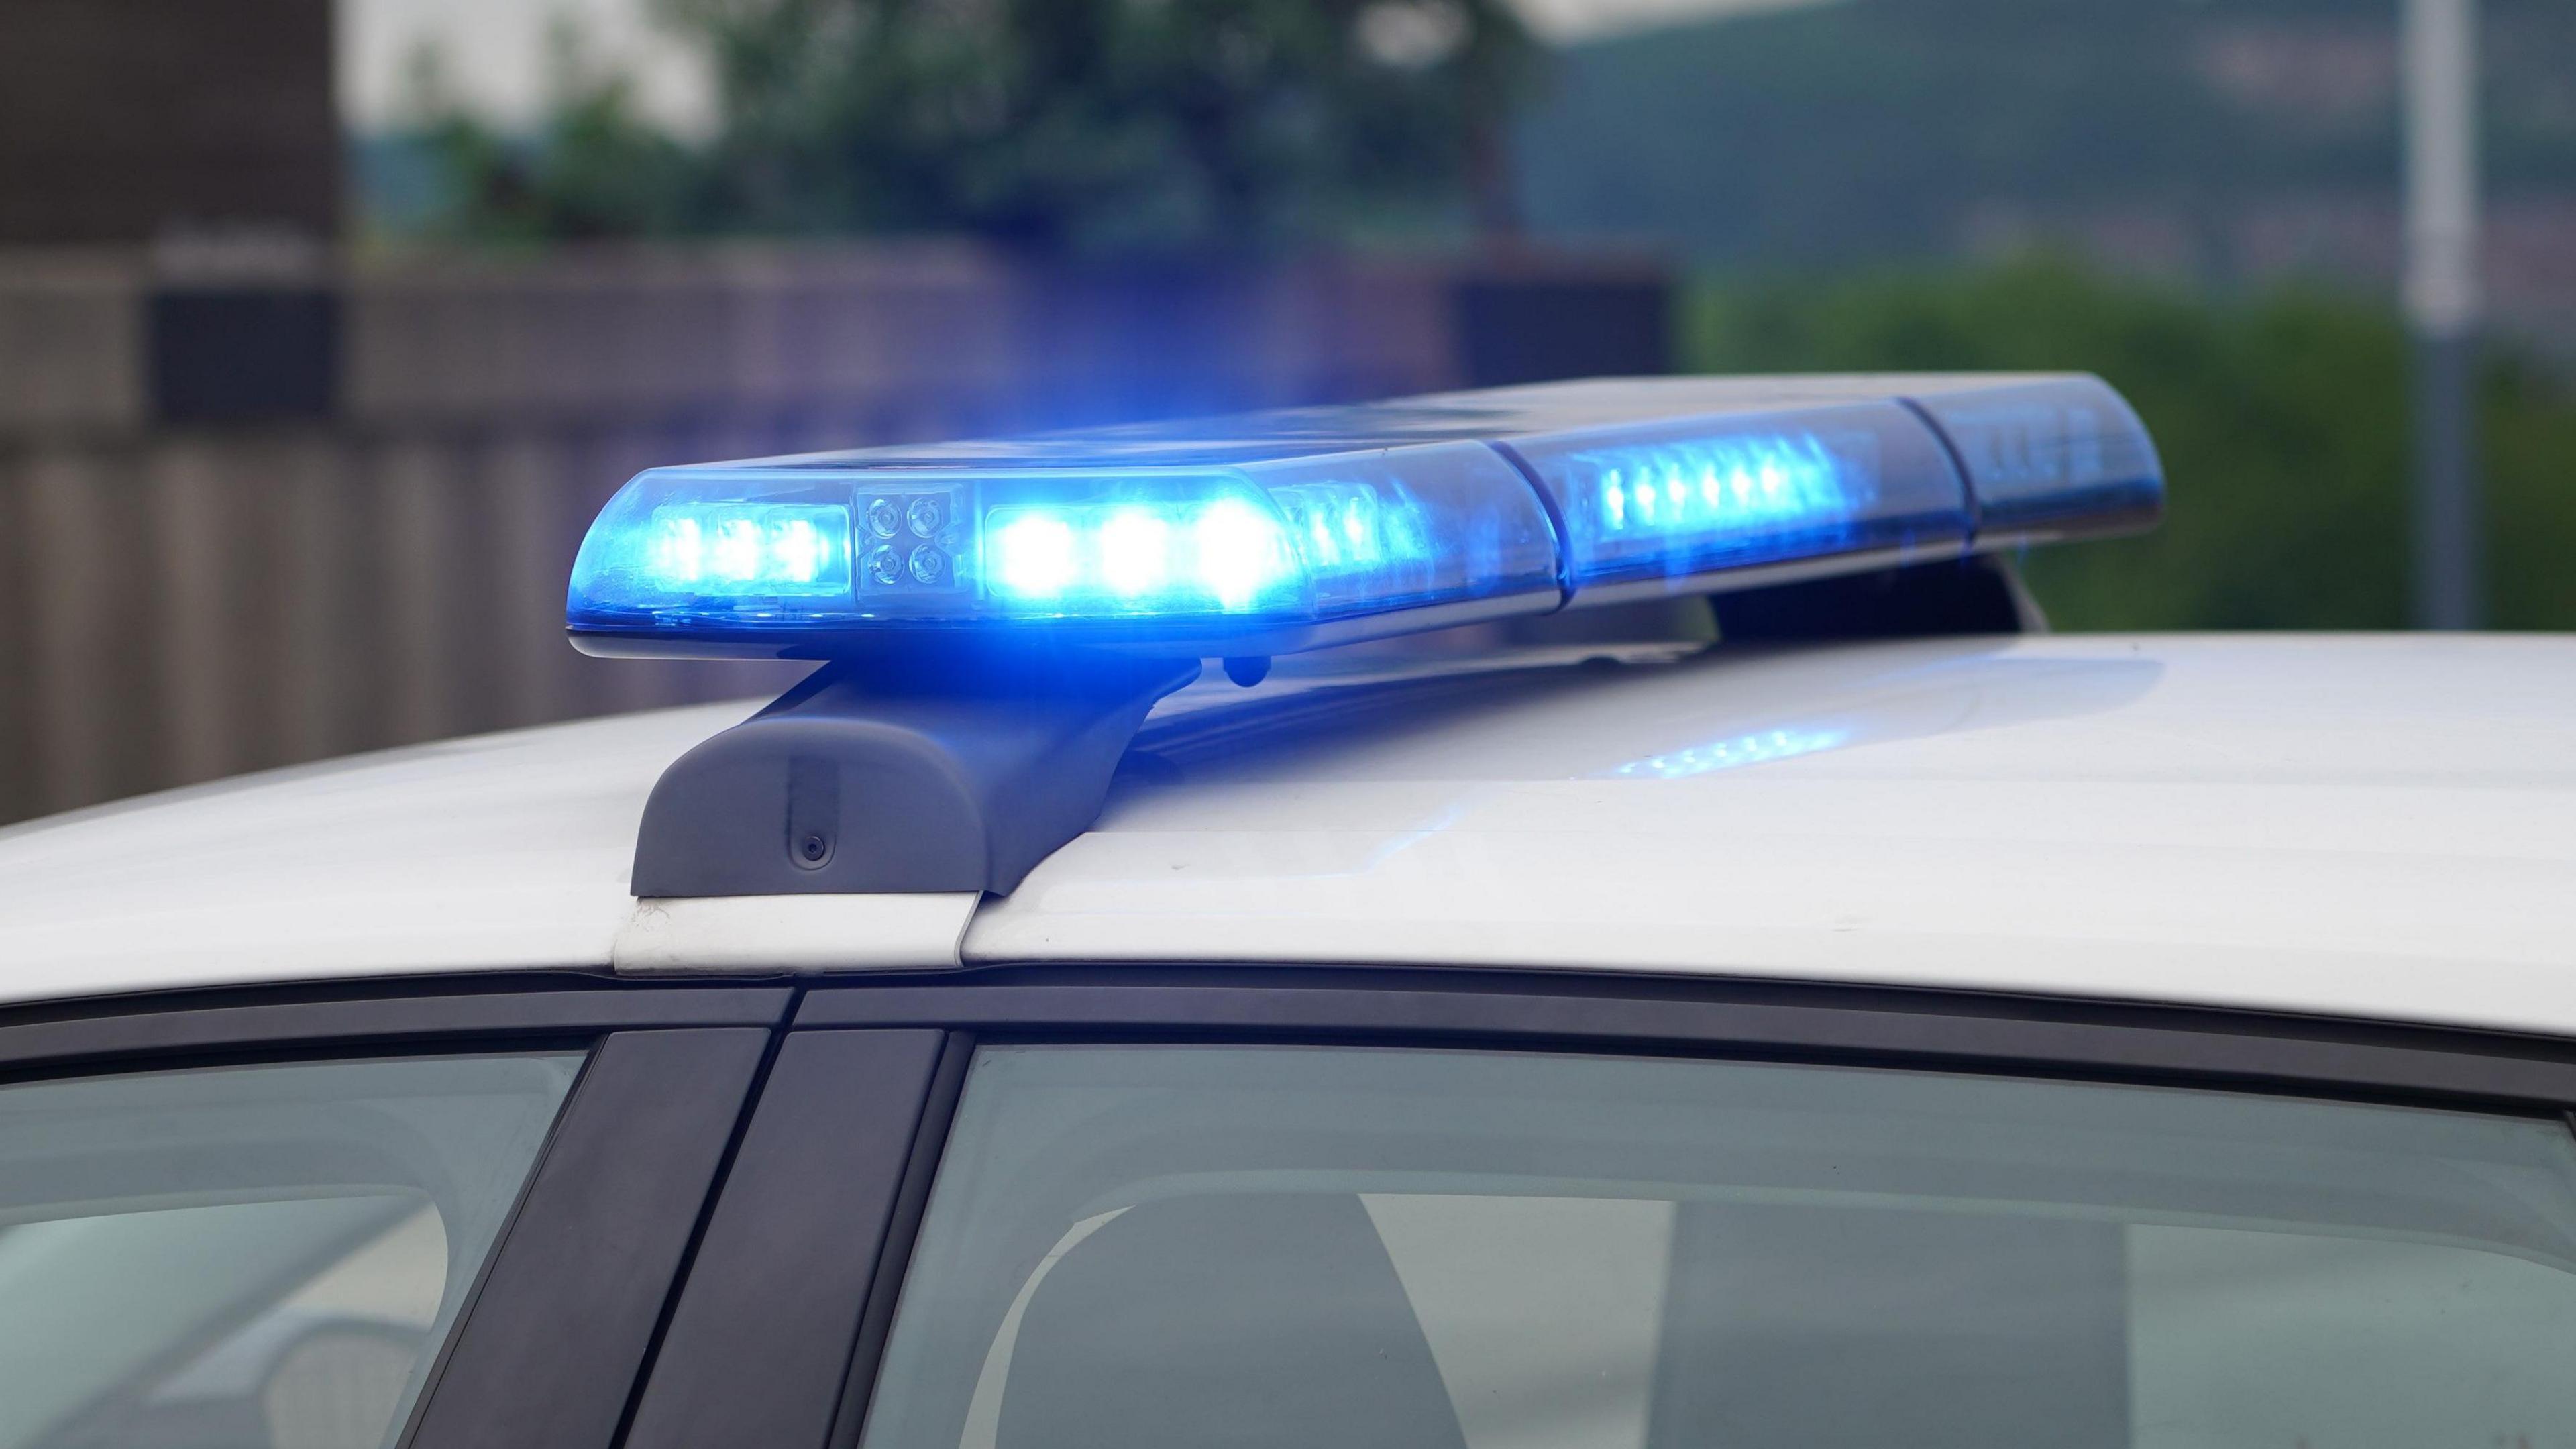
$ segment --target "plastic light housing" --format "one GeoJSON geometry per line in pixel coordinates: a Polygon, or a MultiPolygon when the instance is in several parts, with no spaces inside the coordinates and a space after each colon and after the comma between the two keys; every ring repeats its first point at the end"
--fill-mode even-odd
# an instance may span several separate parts
{"type": "Polygon", "coordinates": [[[853,641],[953,630],[1044,632],[1102,643],[1183,649],[1281,651],[1387,631],[1369,621],[1421,614],[1438,623],[1555,608],[1561,600],[1554,533],[1544,508],[1504,457],[1476,444],[1410,450],[1398,467],[1379,456],[1330,454],[1217,466],[848,467],[827,459],[650,470],[630,483],[595,524],[575,564],[567,619],[575,632],[760,653],[832,655],[853,641]],[[735,547],[736,566],[716,569],[672,540],[732,539],[752,525],[830,539],[813,555],[735,547]]]}
{"type": "Polygon", "coordinates": [[[2134,531],[2160,512],[2163,483],[2152,442],[2119,395],[2088,376],[1940,376],[1633,379],[1542,385],[1038,437],[651,469],[631,480],[599,515],[573,567],[566,623],[590,653],[841,658],[975,639],[1052,639],[1174,658],[1281,653],[1502,616],[1884,568],[2043,539],[2134,531]]]}
{"type": "Polygon", "coordinates": [[[2120,394],[2093,377],[2064,377],[2000,386],[1965,378],[1954,388],[1924,387],[1915,401],[1954,447],[1979,509],[1978,532],[1987,543],[2046,539],[2064,532],[2087,534],[2151,524],[2161,512],[2164,475],[2152,438],[2120,394]]]}
{"type": "Polygon", "coordinates": [[[1757,570],[1811,572],[1863,554],[1893,563],[1959,551],[1972,532],[1967,489],[1949,455],[1916,415],[1894,402],[1871,402],[1773,412],[1721,413],[1645,425],[1621,424],[1528,438],[1512,444],[1556,502],[1565,523],[1569,583],[1577,599],[1696,588],[1712,576],[1757,570]]]}

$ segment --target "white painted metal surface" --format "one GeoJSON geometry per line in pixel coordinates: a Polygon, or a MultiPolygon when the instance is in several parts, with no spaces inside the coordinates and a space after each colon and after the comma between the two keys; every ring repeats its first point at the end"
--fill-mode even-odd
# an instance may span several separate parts
{"type": "MultiPolygon", "coordinates": [[[[1392,962],[1680,971],[2242,1005],[2576,1033],[2576,638],[2210,636],[1917,642],[1674,660],[1669,649],[1611,669],[1552,658],[1407,666],[1372,684],[1281,674],[1255,691],[1205,683],[1165,703],[1099,823],[966,925],[963,959],[1392,962]]],[[[624,887],[642,799],[667,761],[747,710],[747,704],[644,715],[438,746],[247,780],[0,832],[0,998],[23,999],[229,982],[512,967],[850,969],[954,960],[960,902],[798,907],[681,903],[649,922],[624,887]]]]}
{"type": "Polygon", "coordinates": [[[610,965],[623,974],[948,968],[961,963],[960,940],[981,898],[976,892],[949,893],[662,898],[638,900],[611,945],[610,965]]]}
{"type": "Polygon", "coordinates": [[[635,903],[626,888],[644,798],[662,768],[689,746],[749,714],[749,702],[634,715],[405,749],[170,792],[0,831],[0,997],[17,999],[254,981],[550,966],[603,966],[635,903]]]}
{"type": "Polygon", "coordinates": [[[1926,642],[1414,686],[1368,704],[1215,713],[1146,741],[1179,766],[1174,780],[1122,789],[1095,830],[1063,849],[969,927],[967,960],[1236,959],[1632,968],[2184,1001],[2576,1032],[2576,639],[2219,636],[1926,642]]]}

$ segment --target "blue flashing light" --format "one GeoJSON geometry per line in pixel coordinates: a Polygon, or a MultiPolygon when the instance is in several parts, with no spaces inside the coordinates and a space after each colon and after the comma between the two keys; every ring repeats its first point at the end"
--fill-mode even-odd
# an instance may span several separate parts
{"type": "Polygon", "coordinates": [[[1015,630],[1173,654],[1277,653],[1449,624],[1683,590],[1714,592],[1787,577],[1885,567],[2041,537],[2126,530],[2153,521],[2163,490],[2152,443],[2118,394],[2091,377],[1663,379],[1557,384],[1033,439],[652,469],[631,480],[599,515],[576,560],[567,601],[567,625],[594,652],[833,657],[902,631],[1015,630]]]}
{"type": "Polygon", "coordinates": [[[650,573],[709,597],[829,597],[849,590],[849,513],[840,505],[738,504],[657,510],[650,518],[646,543],[650,573]]]}
{"type": "Polygon", "coordinates": [[[1812,435],[1754,436],[1578,456],[1597,481],[1599,534],[1605,539],[1643,537],[1659,550],[1701,534],[1721,534],[1771,526],[1841,525],[1854,514],[1854,465],[1833,455],[1812,435]]]}
{"type": "Polygon", "coordinates": [[[1088,508],[1010,507],[992,509],[987,516],[987,561],[992,597],[1005,613],[1051,617],[1098,615],[1238,614],[1296,604],[1302,574],[1284,518],[1244,497],[1221,495],[1209,500],[1123,502],[1088,508]]]}
{"type": "Polygon", "coordinates": [[[1561,602],[1554,532],[1543,505],[1500,453],[1474,442],[1407,449],[1399,462],[1381,452],[1261,459],[1234,466],[854,467],[833,458],[657,469],[638,476],[600,515],[575,562],[567,618],[577,632],[696,641],[846,637],[856,630],[979,624],[1113,632],[1110,641],[1172,639],[1218,647],[1239,636],[1278,649],[1301,646],[1324,626],[1412,609],[1478,617],[1549,610],[1561,602]]]}
{"type": "Polygon", "coordinates": [[[1690,580],[1712,573],[1860,553],[1958,551],[1970,530],[1965,487],[1942,447],[1922,421],[1897,404],[1875,402],[1748,416],[1726,414],[1517,440],[1513,444],[1559,503],[1568,532],[1569,581],[1575,591],[1633,582],[1690,580]]]}

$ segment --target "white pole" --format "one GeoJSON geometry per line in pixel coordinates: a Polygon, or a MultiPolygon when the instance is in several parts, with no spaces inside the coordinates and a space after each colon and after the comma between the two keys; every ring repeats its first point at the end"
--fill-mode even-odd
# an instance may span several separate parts
{"type": "Polygon", "coordinates": [[[2476,461],[2475,410],[2476,335],[2481,301],[2477,274],[2479,189],[2475,0],[2403,0],[2405,115],[2405,269],[2402,300],[2412,335],[2415,451],[2414,614],[2419,627],[2461,629],[2478,625],[2483,597],[2481,503],[2476,461]]]}

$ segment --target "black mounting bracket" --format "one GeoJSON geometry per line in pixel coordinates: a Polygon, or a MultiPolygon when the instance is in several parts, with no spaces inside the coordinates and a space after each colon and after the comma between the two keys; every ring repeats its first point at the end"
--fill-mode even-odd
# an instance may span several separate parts
{"type": "Polygon", "coordinates": [[[996,655],[973,650],[942,656],[912,654],[826,664],[752,718],[692,748],[665,771],[646,801],[631,885],[638,897],[1010,891],[1038,862],[1095,821],[1114,770],[1154,702],[1198,676],[1199,663],[1060,651],[996,655]]]}
{"type": "Polygon", "coordinates": [[[1863,573],[1836,575],[1710,597],[1721,640],[1786,642],[1955,635],[2047,633],[2047,620],[2007,559],[1992,553],[1863,573]]]}

